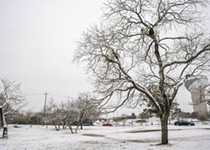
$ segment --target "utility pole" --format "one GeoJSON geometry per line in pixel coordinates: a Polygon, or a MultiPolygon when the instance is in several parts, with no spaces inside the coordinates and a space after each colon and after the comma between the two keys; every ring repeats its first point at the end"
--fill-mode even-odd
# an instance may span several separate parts
{"type": "Polygon", "coordinates": [[[43,118],[43,127],[45,123],[44,118],[45,120],[46,110],[47,97],[47,93],[44,93],[45,95],[44,107],[43,118]]]}

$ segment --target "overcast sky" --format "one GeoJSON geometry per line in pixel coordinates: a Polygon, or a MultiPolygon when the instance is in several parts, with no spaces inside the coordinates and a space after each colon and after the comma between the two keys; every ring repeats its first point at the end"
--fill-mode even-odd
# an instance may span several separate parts
{"type": "Polygon", "coordinates": [[[79,39],[83,31],[88,27],[96,23],[102,14],[101,7],[104,0],[0,0],[0,78],[5,77],[11,80],[15,80],[21,83],[22,92],[26,95],[27,100],[30,104],[30,108],[38,109],[37,104],[43,103],[44,95],[39,95],[46,92],[59,96],[54,98],[66,99],[68,97],[76,97],[79,92],[84,92],[88,90],[88,84],[86,80],[87,77],[84,74],[83,68],[72,62],[73,54],[76,47],[75,41],[79,39]]]}
{"type": "Polygon", "coordinates": [[[15,80],[21,83],[21,87],[24,94],[26,94],[26,99],[29,104],[27,108],[29,108],[33,111],[39,111],[44,103],[44,94],[45,92],[49,93],[48,98],[52,97],[57,100],[66,100],[68,96],[71,97],[76,97],[79,92],[85,92],[89,90],[89,86],[85,75],[82,67],[78,66],[72,62],[73,54],[76,47],[75,41],[79,39],[83,31],[88,27],[98,22],[102,12],[101,8],[102,4],[106,0],[0,0],[0,78],[6,77],[10,80],[15,80]]]}

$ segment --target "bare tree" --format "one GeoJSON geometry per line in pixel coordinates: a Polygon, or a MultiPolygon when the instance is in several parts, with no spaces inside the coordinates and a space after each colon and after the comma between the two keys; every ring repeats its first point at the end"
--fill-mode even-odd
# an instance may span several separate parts
{"type": "Polygon", "coordinates": [[[80,93],[78,97],[73,103],[73,106],[78,115],[77,124],[77,129],[80,125],[82,130],[84,121],[87,121],[92,122],[97,119],[98,115],[99,117],[99,112],[97,108],[95,103],[94,103],[96,100],[96,98],[95,98],[88,93],[80,93]]]}
{"type": "Polygon", "coordinates": [[[20,88],[20,84],[15,81],[9,81],[8,79],[4,78],[2,79],[1,80],[2,86],[0,88],[0,111],[1,121],[1,125],[3,128],[3,138],[7,136],[7,130],[8,132],[6,120],[6,115],[8,115],[17,111],[23,106],[21,105],[24,99],[23,95],[20,88]]]}
{"type": "Polygon", "coordinates": [[[56,131],[59,131],[61,126],[63,126],[64,129],[66,125],[67,126],[68,126],[72,134],[75,133],[77,133],[78,128],[80,125],[82,130],[82,126],[85,120],[89,120],[94,121],[97,117],[99,114],[96,107],[93,102],[96,100],[89,95],[91,94],[85,93],[81,93],[75,100],[73,99],[70,101],[64,102],[60,104],[56,104],[53,99],[47,104],[46,110],[46,114],[44,119],[45,123],[54,125],[56,131]],[[75,131],[73,131],[72,125],[76,125],[75,131]]]}
{"type": "Polygon", "coordinates": [[[85,62],[87,66],[87,71],[92,75],[93,83],[96,88],[96,92],[101,96],[100,101],[103,106],[113,99],[118,100],[116,107],[113,109],[116,109],[129,101],[137,102],[148,101],[153,105],[157,112],[161,122],[161,144],[168,144],[168,119],[173,102],[179,88],[183,83],[186,76],[192,75],[199,76],[208,65],[210,48],[210,41],[206,32],[201,23],[204,15],[199,11],[208,4],[209,0],[145,0],[110,0],[105,4],[104,17],[100,26],[91,27],[84,33],[80,41],[78,41],[78,48],[75,53],[74,60],[80,62],[85,62]]]}
{"type": "Polygon", "coordinates": [[[60,131],[60,127],[63,126],[63,129],[67,127],[65,126],[68,126],[72,134],[74,134],[74,132],[72,126],[77,120],[78,116],[78,112],[76,111],[75,110],[74,105],[73,107],[73,102],[69,101],[60,104],[56,104],[53,99],[47,104],[46,110],[46,114],[44,118],[44,122],[47,124],[53,124],[55,128],[56,131],[60,131]]]}
{"type": "Polygon", "coordinates": [[[47,104],[45,117],[44,118],[44,122],[47,124],[53,124],[55,128],[56,131],[59,131],[61,126],[65,127],[66,123],[67,116],[67,112],[65,108],[66,108],[64,103],[58,104],[55,103],[53,99],[51,99],[51,101],[47,104]]]}

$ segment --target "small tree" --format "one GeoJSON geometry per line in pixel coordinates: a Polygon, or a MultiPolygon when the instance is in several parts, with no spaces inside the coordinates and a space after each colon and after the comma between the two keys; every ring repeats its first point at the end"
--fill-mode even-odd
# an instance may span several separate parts
{"type": "Polygon", "coordinates": [[[51,99],[51,100],[48,104],[46,109],[46,113],[44,118],[44,122],[48,124],[53,124],[55,128],[56,131],[59,131],[61,126],[63,125],[63,127],[66,125],[67,113],[66,109],[65,104],[60,104],[60,105],[55,103],[53,99],[51,99]]]}
{"type": "Polygon", "coordinates": [[[140,118],[147,120],[148,119],[152,117],[152,115],[150,109],[143,109],[142,113],[140,114],[140,118]]]}
{"type": "Polygon", "coordinates": [[[96,120],[99,115],[99,110],[98,112],[97,107],[94,102],[96,101],[96,98],[92,97],[89,93],[80,93],[78,97],[74,102],[73,107],[74,105],[74,110],[75,108],[78,115],[77,125],[77,129],[80,125],[82,130],[84,121],[88,121],[89,123],[94,121],[95,120],[96,120]]]}
{"type": "Polygon", "coordinates": [[[134,0],[112,0],[105,3],[104,19],[100,25],[90,28],[84,33],[82,38],[78,43],[78,48],[75,54],[75,60],[79,61],[86,62],[88,71],[93,77],[93,83],[96,88],[96,92],[101,96],[100,101],[101,106],[107,104],[109,100],[119,97],[118,105],[115,109],[129,101],[149,101],[156,110],[161,122],[161,144],[168,144],[168,119],[172,105],[178,90],[187,76],[192,75],[199,76],[206,67],[209,61],[210,43],[205,29],[203,29],[201,24],[203,18],[202,14],[199,10],[208,4],[209,0],[134,0]]]}
{"type": "Polygon", "coordinates": [[[15,81],[9,81],[8,79],[4,78],[2,79],[1,80],[2,86],[0,88],[0,111],[1,125],[3,128],[3,138],[7,136],[7,134],[8,128],[7,130],[6,116],[10,114],[18,111],[22,106],[23,105],[21,105],[24,99],[23,95],[20,88],[20,84],[15,81]]]}
{"type": "Polygon", "coordinates": [[[53,124],[57,132],[58,131],[59,131],[61,126],[63,126],[64,129],[66,125],[67,126],[68,126],[71,131],[72,135],[74,133],[77,133],[78,127],[81,126],[81,130],[84,122],[85,121],[93,121],[98,117],[99,113],[97,110],[97,109],[93,102],[96,100],[89,95],[91,94],[85,93],[80,93],[77,99],[61,103],[62,104],[56,104],[52,99],[48,104],[46,110],[46,114],[44,120],[45,122],[49,124],[53,124]],[[73,130],[72,125],[77,125],[75,132],[73,130]]]}
{"type": "Polygon", "coordinates": [[[135,113],[132,113],[130,117],[130,119],[136,119],[137,118],[135,113]]]}

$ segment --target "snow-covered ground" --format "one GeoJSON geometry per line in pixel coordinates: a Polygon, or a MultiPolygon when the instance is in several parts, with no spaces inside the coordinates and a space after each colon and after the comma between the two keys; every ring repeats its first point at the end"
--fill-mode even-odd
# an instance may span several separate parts
{"type": "Polygon", "coordinates": [[[33,125],[32,127],[24,125],[21,125],[20,128],[14,128],[11,124],[9,127],[9,139],[0,139],[0,150],[161,150],[210,150],[210,125],[182,126],[177,126],[169,125],[169,140],[170,144],[166,145],[157,145],[160,141],[160,131],[157,130],[161,127],[155,125],[128,127],[102,127],[100,126],[84,127],[84,129],[78,131],[78,134],[71,134],[69,130],[67,129],[59,131],[54,130],[53,125],[47,128],[44,126],[37,126],[33,125]]]}

